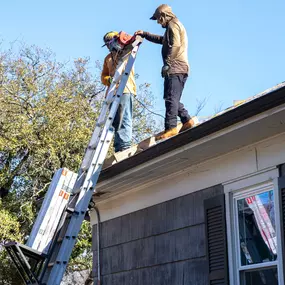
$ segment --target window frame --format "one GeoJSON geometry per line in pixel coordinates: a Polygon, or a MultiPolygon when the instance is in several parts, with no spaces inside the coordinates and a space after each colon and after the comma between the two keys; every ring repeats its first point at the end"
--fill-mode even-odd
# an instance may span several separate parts
{"type": "MultiPolygon", "coordinates": [[[[246,189],[235,192],[232,197],[234,201],[233,202],[233,209],[232,209],[235,214],[233,215],[234,219],[234,223],[235,233],[239,233],[238,218],[236,214],[238,210],[237,205],[238,200],[244,199],[253,196],[273,190],[274,194],[274,208],[275,206],[274,212],[276,212],[276,203],[274,188],[274,184],[271,180],[271,182],[264,183],[256,185],[255,186],[246,188],[246,189]]],[[[237,273],[240,277],[241,272],[245,272],[245,271],[264,268],[273,267],[278,267],[278,261],[279,254],[277,254],[277,260],[273,261],[261,263],[257,263],[249,265],[242,265],[240,255],[241,257],[241,250],[239,242],[239,234],[234,235],[235,240],[234,242],[236,246],[236,250],[235,254],[238,273],[237,273]]],[[[276,213],[275,214],[275,221],[276,219],[276,213]]],[[[277,229],[277,224],[276,227],[277,229]]]]}
{"type": "Polygon", "coordinates": [[[278,277],[278,285],[284,285],[282,248],[281,235],[279,192],[278,181],[279,173],[278,168],[275,167],[268,169],[233,180],[223,184],[226,201],[226,220],[227,228],[229,275],[231,285],[241,285],[240,277],[241,273],[249,270],[262,269],[267,269],[271,267],[277,267],[278,277]],[[249,265],[241,265],[240,254],[241,249],[240,248],[239,239],[237,234],[238,228],[236,214],[238,200],[243,198],[265,192],[273,189],[274,193],[274,199],[277,245],[277,259],[274,261],[249,265]]]}

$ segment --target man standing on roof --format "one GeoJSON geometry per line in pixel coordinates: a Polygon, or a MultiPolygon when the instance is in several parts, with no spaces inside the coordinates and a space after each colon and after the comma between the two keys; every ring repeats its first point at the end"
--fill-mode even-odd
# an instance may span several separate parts
{"type": "Polygon", "coordinates": [[[135,33],[135,35],[139,35],[151,42],[163,45],[162,46],[162,52],[163,64],[161,74],[164,79],[164,97],[166,109],[165,122],[165,133],[155,139],[158,139],[156,140],[168,138],[178,133],[177,124],[177,116],[179,116],[183,124],[182,128],[180,132],[184,131],[192,127],[194,123],[184,106],[180,101],[183,89],[188,76],[189,71],[188,56],[187,57],[188,41],[186,31],[182,24],[173,13],[171,7],[165,4],[162,4],[156,9],[154,15],[149,19],[154,20],[164,28],[166,29],[164,36],[156,35],[140,30],[135,33]]]}
{"type": "MultiPolygon", "coordinates": [[[[129,148],[131,146],[132,134],[132,124],[133,102],[133,98],[136,94],[136,89],[134,67],[130,74],[125,88],[116,114],[113,122],[113,126],[115,130],[114,145],[115,152],[119,152],[129,148]]],[[[104,85],[109,87],[111,85],[112,79],[115,73],[118,63],[120,59],[120,53],[117,51],[112,49],[110,44],[113,38],[118,36],[120,33],[112,31],[105,34],[103,39],[105,44],[110,52],[105,58],[103,68],[101,75],[101,80],[104,85]]]]}

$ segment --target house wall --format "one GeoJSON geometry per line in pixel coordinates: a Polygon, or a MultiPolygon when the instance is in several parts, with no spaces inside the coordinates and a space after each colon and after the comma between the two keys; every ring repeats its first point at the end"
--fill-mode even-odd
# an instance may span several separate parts
{"type": "MultiPolygon", "coordinates": [[[[135,285],[151,284],[178,285],[188,284],[199,285],[207,284],[207,268],[205,242],[205,233],[204,200],[217,195],[223,193],[223,187],[219,185],[196,192],[141,210],[103,222],[101,226],[101,270],[102,280],[104,285],[114,284],[135,285]]],[[[97,274],[97,258],[96,225],[93,225],[93,233],[94,266],[93,270],[95,277],[97,274]]]]}
{"type": "MultiPolygon", "coordinates": [[[[113,284],[179,284],[207,284],[207,266],[205,244],[205,222],[203,200],[215,196],[224,192],[222,185],[269,169],[285,162],[285,133],[276,136],[197,165],[190,166],[180,173],[171,173],[157,184],[150,184],[144,189],[134,189],[99,203],[98,207],[102,218],[101,231],[101,273],[104,285],[113,284]]],[[[91,219],[93,226],[94,276],[97,272],[96,223],[96,217],[93,212],[91,219]]]]}

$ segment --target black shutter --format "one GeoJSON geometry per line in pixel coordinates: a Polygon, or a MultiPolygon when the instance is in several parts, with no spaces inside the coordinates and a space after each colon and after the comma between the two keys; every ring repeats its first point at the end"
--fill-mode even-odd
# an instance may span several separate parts
{"type": "Polygon", "coordinates": [[[280,203],[279,201],[280,209],[280,215],[281,233],[282,252],[283,260],[283,272],[285,272],[285,223],[284,225],[285,219],[285,176],[278,178],[279,195],[280,203]]]}
{"type": "Polygon", "coordinates": [[[208,265],[209,281],[209,285],[229,285],[228,276],[228,271],[227,248],[226,226],[225,205],[225,198],[223,194],[211,198],[204,201],[205,214],[206,238],[206,250],[208,265]]]}

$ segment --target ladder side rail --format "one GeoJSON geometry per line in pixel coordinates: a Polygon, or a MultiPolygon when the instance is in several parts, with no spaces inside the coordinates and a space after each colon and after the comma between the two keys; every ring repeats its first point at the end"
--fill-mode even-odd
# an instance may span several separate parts
{"type": "Polygon", "coordinates": [[[17,256],[20,263],[22,263],[18,255],[19,253],[19,255],[24,263],[22,266],[24,268],[26,267],[25,271],[28,277],[32,283],[32,284],[38,284],[37,279],[37,278],[32,270],[31,266],[28,262],[26,258],[22,252],[22,251],[17,243],[15,246],[15,249],[16,247],[18,254],[16,252],[15,253],[16,257],[17,256]],[[33,283],[34,281],[37,283],[33,283]]]}
{"type": "Polygon", "coordinates": [[[50,246],[53,237],[57,227],[60,221],[60,219],[65,208],[67,204],[67,202],[65,198],[64,197],[66,194],[66,192],[63,193],[63,198],[60,204],[59,206],[58,204],[59,211],[58,209],[58,214],[55,219],[53,224],[47,237],[44,244],[45,248],[44,247],[43,252],[47,252],[50,246]]]}
{"type": "MultiPolygon", "coordinates": [[[[66,218],[66,214],[61,220],[59,226],[59,230],[57,234],[51,250],[50,255],[48,259],[50,260],[50,259],[54,253],[59,255],[59,251],[62,250],[62,245],[60,246],[57,241],[60,236],[64,236],[64,240],[59,242],[63,243],[66,238],[70,239],[72,238],[67,234],[68,229],[64,230],[67,231],[62,233],[61,227],[62,228],[67,221],[66,218]]],[[[44,281],[44,284],[55,284],[56,281],[50,281],[48,276],[46,275],[50,275],[53,269],[48,268],[49,260],[45,265],[43,273],[41,275],[40,280],[44,281]]],[[[82,219],[77,219],[75,223],[79,225],[78,234],[85,216],[85,210],[84,214],[81,215],[82,219]]],[[[65,251],[69,248],[71,248],[70,256],[76,241],[76,237],[71,237],[75,239],[73,244],[69,243],[64,251],[65,251]]],[[[107,154],[110,142],[111,142],[113,135],[113,131],[109,131],[109,137],[105,139],[109,142],[108,147],[106,153],[107,154]]],[[[74,211],[73,215],[77,217],[78,213],[75,208],[74,211]]],[[[64,267],[61,277],[60,281],[61,280],[65,271],[64,267]]],[[[52,266],[56,266],[57,257],[54,263],[56,263],[52,266]]],[[[55,275],[55,278],[59,273],[58,271],[55,275]]],[[[93,193],[91,190],[91,194],[90,199],[91,201],[92,193],[93,193]]],[[[78,201],[79,194],[78,192],[77,197],[78,195],[77,199],[78,201]]],[[[76,200],[75,204],[75,206],[77,202],[76,200]]],[[[69,221],[69,225],[70,223],[72,221],[69,221]]],[[[89,205],[87,205],[86,210],[88,206],[89,205]]],[[[73,220],[75,217],[73,216],[73,220]]],[[[70,225],[67,226],[70,227],[70,225]]]]}
{"type": "Polygon", "coordinates": [[[50,215],[49,220],[48,220],[45,232],[40,241],[38,246],[38,250],[41,252],[46,253],[48,252],[49,244],[50,238],[49,240],[50,233],[52,230],[56,225],[55,225],[57,221],[57,217],[61,215],[63,211],[64,207],[60,207],[68,202],[64,199],[65,192],[64,187],[65,189],[65,185],[69,183],[72,177],[72,171],[66,170],[66,173],[65,178],[59,192],[55,198],[55,203],[53,206],[53,210],[50,215]]]}
{"type": "Polygon", "coordinates": [[[59,198],[55,207],[55,210],[53,214],[50,219],[48,231],[47,231],[41,244],[39,250],[46,254],[48,253],[53,236],[59,223],[60,218],[68,202],[70,194],[66,191],[68,191],[69,184],[73,181],[72,178],[75,174],[76,176],[78,175],[74,173],[71,171],[69,169],[66,176],[66,180],[65,180],[61,190],[61,195],[63,195],[59,198]]]}
{"type": "MultiPolygon", "coordinates": [[[[136,56],[139,46],[140,45],[136,45],[133,49],[128,55],[129,58],[126,65],[125,66],[124,74],[123,74],[118,88],[116,94],[115,98],[112,103],[112,106],[109,113],[108,119],[103,129],[102,133],[108,135],[108,131],[112,128],[112,124],[115,116],[122,96],[129,77],[131,71],[133,67],[136,56]]],[[[81,209],[80,210],[81,207],[77,205],[80,203],[81,199],[85,192],[84,189],[86,186],[84,187],[84,183],[86,185],[86,181],[88,181],[92,178],[92,174],[95,170],[95,167],[99,158],[102,146],[105,144],[101,143],[106,139],[100,137],[101,147],[96,148],[94,155],[92,159],[92,165],[90,165],[84,182],[82,190],[80,192],[79,197],[77,201],[76,208],[75,210],[80,211],[81,209]],[[89,168],[93,165],[93,170],[89,168]]],[[[96,185],[96,183],[93,183],[93,185],[89,185],[86,187],[92,187],[96,185]]],[[[105,157],[105,155],[103,160],[104,162],[105,157]]],[[[94,189],[92,190],[95,190],[95,186],[94,189]]]]}
{"type": "MultiPolygon", "coordinates": [[[[43,268],[43,266],[45,262],[45,260],[41,260],[39,263],[38,267],[35,272],[36,276],[40,276],[40,274],[43,268]]],[[[38,279],[39,281],[39,278],[38,279]]]]}
{"type": "Polygon", "coordinates": [[[18,271],[18,272],[25,283],[30,282],[28,281],[27,281],[26,277],[29,278],[28,275],[25,270],[24,267],[16,254],[17,253],[12,253],[13,250],[9,248],[7,248],[7,251],[11,259],[16,267],[18,271]],[[20,262],[20,266],[19,264],[20,262]]]}
{"type": "Polygon", "coordinates": [[[65,185],[65,191],[63,195],[64,196],[63,201],[64,202],[60,204],[60,208],[56,217],[54,221],[53,227],[51,228],[48,239],[48,243],[46,244],[46,248],[42,251],[46,254],[49,248],[52,243],[54,236],[57,230],[59,223],[60,225],[60,220],[64,211],[68,206],[68,205],[71,201],[70,196],[71,198],[71,193],[74,186],[75,182],[77,178],[77,173],[71,172],[71,177],[68,183],[68,184],[65,185]]]}
{"type": "Polygon", "coordinates": [[[48,269],[48,266],[51,260],[56,257],[57,253],[57,247],[59,246],[58,242],[57,242],[60,237],[60,234],[68,216],[69,215],[67,211],[69,205],[72,204],[73,199],[75,199],[75,196],[71,196],[73,187],[74,187],[75,182],[77,179],[77,173],[72,172],[72,176],[68,184],[65,188],[69,196],[69,200],[67,205],[66,205],[64,210],[60,212],[60,216],[56,218],[59,220],[56,222],[56,226],[50,234],[50,241],[48,245],[48,254],[46,260],[43,262],[42,269],[39,273],[39,278],[40,284],[44,284],[43,279],[45,276],[48,269]]]}
{"type": "MultiPolygon", "coordinates": [[[[59,251],[57,260],[51,272],[50,278],[47,284],[49,285],[53,284],[56,285],[60,285],[63,276],[66,269],[69,258],[75,245],[77,236],[81,228],[85,215],[85,211],[77,212],[77,210],[72,217],[68,226],[66,234],[59,251]]],[[[89,191],[85,191],[85,195],[81,198],[88,203],[86,203],[86,210],[92,197],[93,193],[93,188],[91,187],[89,191]]],[[[97,164],[95,176],[93,180],[98,179],[102,165],[97,164]]],[[[108,152],[109,144],[105,144],[104,148],[105,150],[105,155],[108,152]]],[[[109,139],[113,136],[113,132],[109,132],[106,138],[109,139]]]]}
{"type": "MultiPolygon", "coordinates": [[[[124,61],[125,60],[121,60],[117,69],[114,75],[114,77],[107,94],[105,100],[103,101],[103,105],[99,116],[97,120],[96,126],[94,130],[87,148],[80,168],[79,177],[81,173],[81,172],[87,170],[90,164],[90,158],[95,149],[95,148],[98,143],[98,138],[100,134],[101,130],[102,123],[105,122],[108,110],[115,92],[116,85],[117,85],[125,66],[124,61]]],[[[74,188],[78,190],[78,186],[74,188]]]]}
{"type": "Polygon", "coordinates": [[[35,245],[34,247],[33,245],[35,241],[37,235],[40,228],[45,215],[50,204],[60,178],[62,171],[60,168],[55,174],[52,180],[48,190],[46,194],[40,210],[37,217],[31,232],[28,240],[26,244],[32,248],[36,249],[35,245]]]}
{"type": "Polygon", "coordinates": [[[57,184],[48,208],[43,218],[37,235],[34,241],[33,246],[34,249],[38,250],[43,239],[47,233],[49,227],[49,223],[55,209],[56,211],[55,206],[59,197],[59,194],[62,188],[65,178],[66,169],[62,169],[62,173],[59,180],[57,184]]]}
{"type": "MultiPolygon", "coordinates": [[[[57,260],[52,270],[48,280],[48,285],[59,285],[61,281],[73,248],[75,244],[77,236],[79,232],[87,209],[89,204],[102,167],[102,164],[107,154],[110,143],[114,132],[109,130],[114,118],[110,116],[104,128],[99,142],[87,173],[74,213],[68,226],[66,234],[59,251],[57,260]],[[102,155],[100,156],[102,150],[102,155]]],[[[129,56],[129,59],[117,91],[116,98],[113,102],[110,112],[115,114],[119,104],[121,95],[122,95],[131,70],[133,66],[139,45],[141,41],[133,48],[129,56]]]]}
{"type": "MultiPolygon", "coordinates": [[[[109,111],[109,116],[115,116],[118,106],[120,102],[120,96],[122,95],[128,80],[129,75],[132,69],[136,56],[139,47],[143,40],[140,36],[137,36],[135,41],[132,44],[132,50],[128,49],[127,53],[123,55],[119,63],[119,67],[116,71],[111,85],[106,98],[105,102],[113,103],[111,108],[109,111]],[[115,92],[112,88],[118,85],[119,82],[119,85],[116,91],[116,97],[113,93],[115,92]],[[127,57],[128,61],[126,62],[127,57]]],[[[106,117],[105,126],[105,133],[107,128],[107,131],[112,124],[114,117],[111,122],[109,117],[109,123],[106,117]]],[[[92,156],[87,154],[84,157],[83,161],[86,159],[89,163],[85,165],[90,167],[92,156]]],[[[75,187],[76,190],[81,187],[84,182],[83,178],[80,187],[75,187]]],[[[79,172],[79,176],[82,171],[82,168],[79,172]]],[[[93,141],[97,140],[97,144],[99,140],[97,138],[93,141]]],[[[92,153],[94,153],[94,148],[92,153]]],[[[102,132],[104,132],[104,128],[103,130],[102,132]]],[[[91,145],[91,143],[88,144],[91,145]]],[[[79,191],[74,191],[77,192],[79,191]]]]}
{"type": "Polygon", "coordinates": [[[112,82],[105,99],[103,103],[102,109],[99,116],[94,130],[88,145],[85,152],[78,174],[78,178],[72,193],[76,193],[80,192],[80,188],[84,182],[87,171],[90,165],[91,158],[93,157],[95,149],[98,143],[100,135],[103,132],[101,127],[102,123],[97,123],[101,121],[106,120],[107,113],[109,109],[109,106],[112,102],[114,98],[114,94],[116,90],[116,87],[120,80],[125,67],[126,67],[125,60],[129,55],[127,53],[120,61],[117,68],[112,82]]]}
{"type": "MultiPolygon", "coordinates": [[[[100,136],[102,132],[102,128],[100,124],[96,123],[96,124],[95,128],[93,132],[87,148],[86,148],[85,152],[78,174],[78,178],[73,189],[73,193],[75,194],[80,192],[80,189],[85,180],[86,172],[88,169],[90,165],[91,158],[93,157],[95,149],[98,143],[98,139],[100,136]]],[[[124,65],[124,61],[120,62],[114,76],[114,79],[109,89],[106,97],[103,103],[102,109],[99,116],[97,121],[101,120],[102,121],[106,117],[108,110],[109,105],[112,100],[115,90],[116,85],[118,81],[121,77],[121,73],[123,72],[124,65]]]]}
{"type": "MultiPolygon", "coordinates": [[[[109,105],[111,104],[114,99],[114,93],[116,92],[116,88],[120,81],[121,80],[124,69],[126,69],[126,65],[125,61],[130,55],[130,53],[127,53],[120,59],[111,84],[109,88],[102,107],[99,117],[98,117],[95,129],[92,135],[82,162],[78,176],[79,175],[80,177],[81,172],[87,170],[90,164],[90,157],[96,146],[98,142],[98,137],[99,137],[102,124],[106,122],[106,116],[109,109],[109,105]]],[[[139,39],[134,42],[133,44],[133,48],[138,45],[142,42],[142,38],[138,37],[139,39]]],[[[79,187],[75,187],[76,190],[79,187]]]]}
{"type": "Polygon", "coordinates": [[[56,230],[55,234],[54,234],[52,242],[50,246],[50,250],[48,255],[44,263],[43,268],[39,276],[40,285],[41,283],[46,284],[46,279],[47,271],[49,270],[48,266],[50,262],[56,258],[57,250],[59,245],[58,242],[59,237],[60,239],[62,228],[63,228],[68,216],[69,215],[67,211],[64,211],[61,216],[60,221],[56,230]]]}

